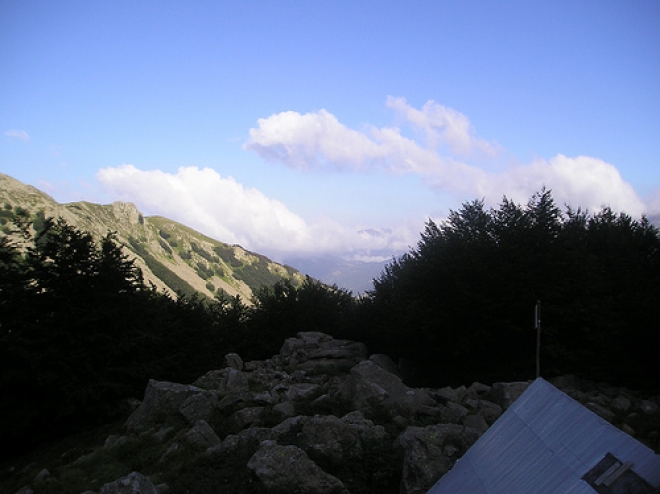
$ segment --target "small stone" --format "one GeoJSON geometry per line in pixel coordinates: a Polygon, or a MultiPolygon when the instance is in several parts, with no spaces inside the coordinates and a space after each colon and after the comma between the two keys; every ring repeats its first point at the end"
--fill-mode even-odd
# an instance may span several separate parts
{"type": "Polygon", "coordinates": [[[478,396],[486,396],[491,390],[491,386],[486,385],[479,382],[474,382],[468,389],[475,393],[478,396]]]}
{"type": "Polygon", "coordinates": [[[619,395],[610,402],[610,408],[616,412],[620,412],[624,413],[628,411],[631,407],[631,403],[629,399],[628,399],[623,396],[619,395]]]}
{"type": "Polygon", "coordinates": [[[488,430],[489,426],[483,416],[479,415],[469,415],[464,417],[462,421],[464,426],[475,430],[481,435],[488,430]]]}
{"type": "Polygon", "coordinates": [[[49,470],[44,468],[37,474],[34,480],[37,481],[41,481],[51,476],[51,474],[49,470]]]}
{"type": "Polygon", "coordinates": [[[611,422],[614,420],[615,416],[614,412],[598,404],[593,402],[589,402],[584,406],[605,420],[611,422]]]}
{"type": "Polygon", "coordinates": [[[230,353],[224,356],[224,367],[227,367],[241,371],[245,367],[242,358],[238,354],[234,353],[230,353]]]}
{"type": "Polygon", "coordinates": [[[163,442],[170,434],[174,432],[174,428],[173,427],[169,427],[165,428],[163,427],[153,434],[153,437],[157,439],[159,442],[163,442]]]}
{"type": "Polygon", "coordinates": [[[493,384],[491,391],[488,399],[502,407],[503,410],[508,409],[524,392],[528,388],[530,384],[529,382],[516,382],[506,383],[498,382],[493,384]]]}
{"type": "Polygon", "coordinates": [[[657,403],[649,400],[643,400],[638,404],[638,409],[642,411],[645,415],[654,415],[658,412],[660,408],[657,403]]]}
{"type": "Polygon", "coordinates": [[[100,490],[99,494],[159,494],[155,486],[148,477],[138,472],[132,472],[127,476],[106,484],[100,490]]]}
{"type": "Polygon", "coordinates": [[[631,426],[625,423],[623,423],[621,427],[621,430],[626,433],[632,437],[635,437],[636,432],[635,431],[631,426]]]}

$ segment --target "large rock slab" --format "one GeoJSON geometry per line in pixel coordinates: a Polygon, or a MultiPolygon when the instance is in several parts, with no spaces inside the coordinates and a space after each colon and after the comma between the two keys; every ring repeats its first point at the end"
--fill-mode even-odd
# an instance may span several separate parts
{"type": "Polygon", "coordinates": [[[313,494],[349,494],[340,480],[324,471],[313,462],[302,449],[292,445],[286,446],[277,445],[274,441],[264,441],[256,452],[250,459],[247,466],[257,477],[270,492],[280,494],[298,493],[313,494]]]}
{"type": "Polygon", "coordinates": [[[372,361],[366,360],[353,367],[348,377],[340,390],[341,396],[351,401],[355,410],[365,410],[371,407],[381,406],[387,409],[392,415],[415,416],[423,407],[436,407],[437,403],[426,390],[410,388],[404,384],[399,377],[387,371],[372,361]]]}
{"type": "Polygon", "coordinates": [[[367,348],[365,344],[346,340],[338,340],[334,339],[329,341],[321,343],[317,349],[309,351],[308,356],[309,359],[341,359],[352,360],[358,362],[367,358],[367,348]]]}
{"type": "Polygon", "coordinates": [[[305,423],[298,438],[300,447],[315,458],[319,456],[334,463],[339,463],[347,457],[358,457],[362,452],[362,446],[365,441],[379,441],[385,439],[385,429],[381,426],[375,426],[372,421],[366,419],[357,411],[344,417],[340,418],[331,415],[327,416],[318,415],[311,418],[305,423]]]}
{"type": "Polygon", "coordinates": [[[214,412],[217,408],[219,400],[217,392],[207,391],[200,393],[195,393],[188,396],[182,404],[179,410],[182,415],[187,419],[190,424],[193,424],[199,420],[209,421],[212,417],[214,412]]]}
{"type": "Polygon", "coordinates": [[[479,433],[473,429],[454,424],[441,424],[424,428],[418,427],[410,427],[400,434],[395,442],[395,447],[403,450],[404,462],[400,490],[400,494],[419,494],[426,493],[442,475],[451,469],[454,464],[478,439],[479,433]]]}
{"type": "Polygon", "coordinates": [[[326,334],[318,332],[299,332],[296,338],[288,338],[281,348],[279,356],[286,364],[292,366],[297,370],[314,375],[328,373],[337,374],[348,373],[355,364],[367,358],[367,347],[363,343],[346,340],[335,339],[326,334]]]}
{"type": "Polygon", "coordinates": [[[207,422],[199,419],[190,430],[183,435],[176,441],[172,443],[161,457],[159,461],[164,461],[176,454],[189,454],[206,450],[215,446],[219,446],[222,442],[207,422]]]}
{"type": "Polygon", "coordinates": [[[133,432],[145,429],[164,420],[169,416],[177,415],[181,407],[190,396],[203,393],[203,390],[194,386],[153,380],[152,378],[149,382],[145,392],[145,397],[140,405],[129,417],[125,423],[124,427],[127,432],[133,432]]]}
{"type": "Polygon", "coordinates": [[[505,411],[519,398],[530,385],[530,382],[512,382],[508,383],[498,382],[493,384],[488,397],[489,401],[498,404],[505,411]]]}
{"type": "Polygon", "coordinates": [[[199,419],[191,429],[180,438],[180,441],[192,448],[200,450],[215,446],[222,442],[215,432],[207,422],[199,419]]]}
{"type": "Polygon", "coordinates": [[[380,367],[389,372],[400,377],[398,371],[397,366],[394,362],[388,355],[382,354],[373,354],[367,359],[380,367]]]}

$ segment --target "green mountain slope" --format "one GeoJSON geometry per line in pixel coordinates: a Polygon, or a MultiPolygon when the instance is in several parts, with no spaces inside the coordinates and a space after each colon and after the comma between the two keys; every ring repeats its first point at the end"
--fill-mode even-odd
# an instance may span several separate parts
{"type": "Polygon", "coordinates": [[[276,263],[261,255],[248,251],[237,245],[229,245],[213,239],[177,222],[158,216],[144,217],[132,203],[117,202],[107,205],[102,205],[86,202],[59,204],[53,198],[33,187],[0,173],[0,227],[7,233],[9,218],[22,208],[35,218],[40,213],[48,217],[61,217],[76,228],[90,232],[99,238],[111,231],[117,233],[117,238],[142,270],[146,281],[153,283],[159,289],[173,293],[178,290],[189,293],[198,292],[211,298],[222,291],[231,296],[240,295],[244,301],[249,301],[254,291],[264,285],[271,285],[284,278],[290,279],[297,284],[305,277],[293,268],[276,263]]]}

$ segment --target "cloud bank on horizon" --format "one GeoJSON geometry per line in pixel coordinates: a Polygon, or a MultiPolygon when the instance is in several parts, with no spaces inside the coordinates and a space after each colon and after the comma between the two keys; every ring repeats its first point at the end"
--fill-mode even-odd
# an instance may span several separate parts
{"type": "Polygon", "coordinates": [[[293,254],[300,255],[332,252],[351,256],[356,259],[381,261],[392,257],[377,254],[384,252],[399,252],[411,245],[410,241],[417,232],[407,225],[400,226],[396,231],[368,230],[348,227],[329,219],[322,219],[310,224],[279,201],[267,197],[256,188],[246,188],[231,177],[223,177],[211,168],[181,167],[174,175],[157,170],[143,171],[129,164],[99,170],[96,177],[116,197],[133,202],[153,213],[177,220],[225,243],[238,244],[246,248],[270,255],[278,260],[293,254]]]}
{"type": "MultiPolygon", "coordinates": [[[[304,114],[287,110],[258,120],[255,128],[250,129],[244,147],[273,165],[282,164],[301,173],[361,173],[416,176],[428,187],[462,201],[483,197],[489,206],[496,206],[504,196],[522,204],[544,186],[552,191],[556,202],[595,211],[606,205],[635,217],[660,210],[660,201],[645,204],[630,184],[624,180],[616,167],[598,158],[586,156],[569,157],[559,154],[548,160],[538,158],[529,163],[517,163],[498,143],[479,138],[468,117],[431,100],[417,110],[402,97],[388,97],[385,104],[395,115],[400,127],[378,127],[366,125],[359,129],[348,128],[326,109],[304,114]]],[[[174,174],[156,170],[140,170],[131,164],[100,169],[96,178],[116,197],[134,202],[152,214],[159,214],[182,222],[218,239],[280,258],[295,254],[333,253],[365,259],[388,259],[416,244],[426,218],[413,218],[404,224],[374,229],[372,225],[344,225],[330,218],[305,219],[282,203],[253,188],[246,187],[229,176],[223,177],[211,168],[182,167],[174,174]]]]}

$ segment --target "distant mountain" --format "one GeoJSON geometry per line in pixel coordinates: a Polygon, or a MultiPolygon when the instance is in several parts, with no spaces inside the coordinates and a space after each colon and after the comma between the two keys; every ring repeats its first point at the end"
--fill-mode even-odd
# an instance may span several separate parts
{"type": "Polygon", "coordinates": [[[146,281],[153,283],[159,289],[173,293],[178,290],[189,293],[198,292],[211,298],[222,291],[231,296],[240,295],[244,301],[249,301],[255,290],[264,285],[271,285],[282,279],[291,279],[297,284],[305,278],[300,272],[288,266],[276,263],[262,255],[248,251],[237,245],[229,245],[206,236],[184,225],[160,216],[144,217],[132,203],[119,202],[103,205],[86,202],[59,204],[50,196],[39,190],[0,173],[0,228],[5,234],[10,232],[8,221],[17,211],[26,210],[34,219],[39,215],[56,218],[61,217],[69,224],[81,230],[87,231],[99,238],[105,236],[109,231],[116,232],[118,239],[142,270],[146,281]]]}
{"type": "Polygon", "coordinates": [[[373,289],[373,279],[378,277],[390,260],[379,262],[370,262],[346,260],[336,256],[326,256],[291,258],[285,260],[287,264],[294,265],[301,271],[328,284],[335,284],[339,287],[350,291],[356,295],[373,289]]]}

